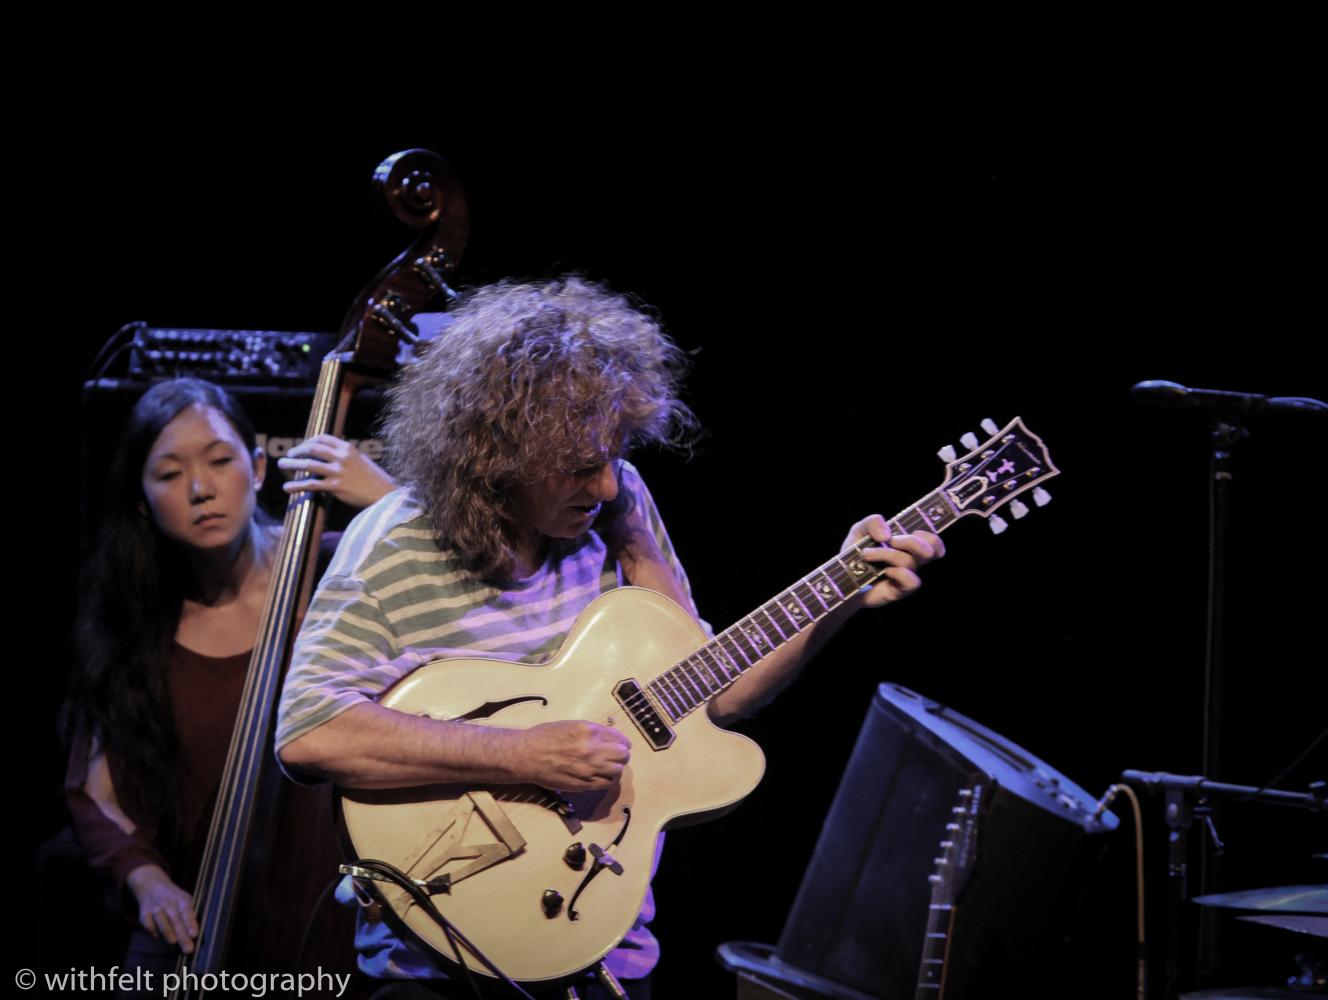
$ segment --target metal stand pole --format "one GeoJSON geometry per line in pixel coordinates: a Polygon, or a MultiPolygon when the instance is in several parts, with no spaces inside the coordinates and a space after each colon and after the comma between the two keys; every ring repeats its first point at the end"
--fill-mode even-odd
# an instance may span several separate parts
{"type": "MultiPolygon", "coordinates": [[[[1209,543],[1207,631],[1204,676],[1202,773],[1217,780],[1221,775],[1221,754],[1227,540],[1227,526],[1230,488],[1233,478],[1231,457],[1236,444],[1248,437],[1248,430],[1232,416],[1220,414],[1214,416],[1209,497],[1209,543]]],[[[1196,957],[1199,986],[1207,986],[1216,972],[1220,927],[1218,915],[1206,908],[1200,915],[1196,957]]],[[[1199,845],[1198,878],[1199,895],[1217,891],[1218,856],[1205,841],[1199,845]]]]}

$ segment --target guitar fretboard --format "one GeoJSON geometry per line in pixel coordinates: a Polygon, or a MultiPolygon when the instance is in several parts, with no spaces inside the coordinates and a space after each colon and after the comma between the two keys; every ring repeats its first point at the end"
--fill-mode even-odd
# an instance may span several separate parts
{"type": "MultiPolygon", "coordinates": [[[[790,587],[719,634],[703,646],[645,686],[672,722],[678,721],[734,682],[742,673],[848,600],[854,593],[882,577],[887,567],[864,560],[862,552],[878,544],[866,537],[811,572],[790,587]]],[[[960,517],[938,490],[887,522],[895,535],[923,530],[939,533],[960,517]]]]}

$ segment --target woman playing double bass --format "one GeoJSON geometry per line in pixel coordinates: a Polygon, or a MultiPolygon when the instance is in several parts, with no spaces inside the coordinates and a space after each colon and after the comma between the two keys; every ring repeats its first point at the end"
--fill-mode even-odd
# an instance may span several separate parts
{"type": "MultiPolygon", "coordinates": [[[[263,517],[256,503],[267,465],[248,418],[224,390],[196,379],[179,379],[157,385],[139,398],[112,461],[101,537],[85,570],[77,638],[78,654],[64,721],[73,749],[65,786],[76,830],[93,866],[109,871],[118,889],[131,892],[139,920],[124,968],[170,969],[179,949],[190,954],[198,929],[190,888],[194,884],[260,617],[280,528],[263,517]]],[[[286,491],[324,491],[353,506],[365,506],[395,488],[390,477],[352,446],[328,434],[303,441],[278,462],[285,469],[310,471],[313,476],[285,484],[286,491]]]]}

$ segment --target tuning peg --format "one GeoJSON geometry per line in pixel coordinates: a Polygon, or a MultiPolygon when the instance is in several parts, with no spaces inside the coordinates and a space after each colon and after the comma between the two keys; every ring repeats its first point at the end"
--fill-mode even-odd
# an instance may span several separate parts
{"type": "Polygon", "coordinates": [[[998,433],[1000,429],[996,423],[990,418],[986,418],[981,421],[980,426],[983,431],[989,436],[994,436],[998,433]]]}
{"type": "Polygon", "coordinates": [[[1005,531],[1008,527],[1008,523],[998,515],[993,514],[989,518],[989,526],[993,534],[999,535],[1005,531]]]}
{"type": "Polygon", "coordinates": [[[979,441],[974,433],[968,432],[961,437],[960,442],[963,447],[970,451],[978,447],[979,441]]]}
{"type": "Polygon", "coordinates": [[[1039,507],[1044,506],[1050,502],[1052,498],[1050,494],[1041,487],[1036,487],[1032,494],[1035,505],[1039,507]]]}
{"type": "Polygon", "coordinates": [[[947,445],[936,452],[942,461],[948,464],[954,462],[957,458],[956,450],[953,445],[947,445]]]}
{"type": "Polygon", "coordinates": [[[1021,519],[1029,513],[1029,510],[1025,504],[1019,500],[1015,500],[1010,503],[1010,509],[1012,514],[1015,519],[1021,519]]]}

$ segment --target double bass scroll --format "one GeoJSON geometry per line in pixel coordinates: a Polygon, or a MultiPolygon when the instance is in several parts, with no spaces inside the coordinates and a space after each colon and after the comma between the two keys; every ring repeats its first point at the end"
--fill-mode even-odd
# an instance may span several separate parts
{"type": "Polygon", "coordinates": [[[342,323],[342,334],[356,339],[349,349],[344,341],[339,350],[349,350],[358,366],[363,366],[373,373],[391,373],[403,359],[400,353],[421,339],[410,318],[439,301],[455,295],[445,281],[458,264],[469,232],[468,206],[460,183],[444,158],[428,150],[410,149],[391,155],[376,169],[373,180],[383,207],[402,223],[421,230],[413,244],[378,273],[353,302],[342,323]]]}

